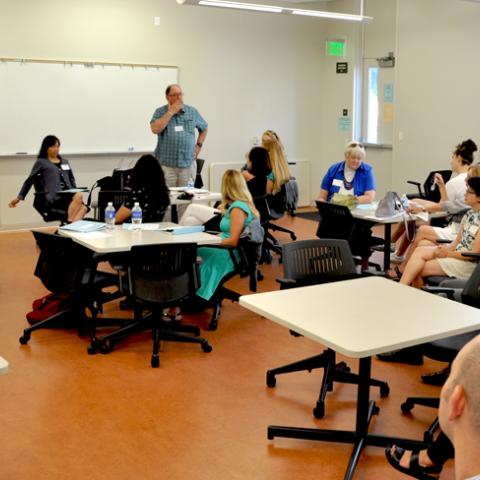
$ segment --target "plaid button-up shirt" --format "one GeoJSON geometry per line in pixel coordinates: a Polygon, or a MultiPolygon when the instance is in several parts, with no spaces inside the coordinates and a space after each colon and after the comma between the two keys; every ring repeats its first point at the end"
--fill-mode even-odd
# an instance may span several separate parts
{"type": "MultiPolygon", "coordinates": [[[[195,139],[195,129],[202,133],[208,127],[207,123],[195,108],[187,105],[184,105],[182,110],[171,118],[164,130],[158,134],[158,141],[155,151],[155,155],[162,166],[186,168],[191,166],[194,157],[195,139]]],[[[164,115],[167,111],[169,105],[165,105],[156,109],[151,120],[151,123],[164,115]]]]}

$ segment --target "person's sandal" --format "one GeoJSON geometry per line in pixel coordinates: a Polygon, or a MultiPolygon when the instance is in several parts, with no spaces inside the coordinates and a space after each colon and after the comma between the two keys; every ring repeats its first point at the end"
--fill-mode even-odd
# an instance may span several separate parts
{"type": "Polygon", "coordinates": [[[394,451],[392,446],[384,450],[388,461],[392,467],[401,472],[414,478],[421,480],[437,480],[442,469],[442,465],[436,465],[429,467],[424,467],[419,464],[419,456],[420,450],[412,450],[409,465],[407,468],[399,464],[403,456],[407,450],[396,445],[394,451]]]}
{"type": "Polygon", "coordinates": [[[395,281],[399,281],[401,277],[403,272],[401,272],[398,265],[395,266],[391,268],[392,269],[387,270],[386,275],[387,278],[395,281]]]}

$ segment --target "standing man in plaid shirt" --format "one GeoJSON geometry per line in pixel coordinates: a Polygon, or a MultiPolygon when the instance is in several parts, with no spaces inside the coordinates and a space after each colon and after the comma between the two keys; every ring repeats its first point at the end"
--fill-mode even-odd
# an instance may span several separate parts
{"type": "Polygon", "coordinates": [[[151,131],[158,136],[158,141],[155,154],[164,171],[166,183],[168,187],[186,186],[192,175],[192,163],[196,160],[207,134],[207,123],[195,108],[183,103],[183,93],[181,88],[177,83],[167,87],[166,92],[167,105],[157,108],[154,113],[150,123],[151,131]],[[196,139],[195,128],[199,133],[196,139]]]}

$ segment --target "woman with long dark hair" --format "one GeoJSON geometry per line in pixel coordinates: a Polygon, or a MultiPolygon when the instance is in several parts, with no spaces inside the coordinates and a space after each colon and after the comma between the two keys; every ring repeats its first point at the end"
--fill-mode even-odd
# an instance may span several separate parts
{"type": "Polygon", "coordinates": [[[28,177],[25,181],[18,195],[9,204],[9,208],[15,208],[19,202],[24,200],[37,178],[46,197],[46,210],[53,209],[65,210],[67,213],[67,221],[71,222],[82,219],[87,211],[87,207],[83,203],[83,198],[81,193],[59,193],[76,187],[76,184],[73,172],[68,161],[59,154],[60,148],[60,141],[55,135],[48,135],[43,139],[37,159],[28,177]]]}
{"type": "Polygon", "coordinates": [[[162,222],[166,210],[170,203],[169,191],[166,185],[164,174],[162,168],[154,156],[148,154],[142,156],[136,163],[133,169],[130,184],[132,190],[132,194],[129,200],[123,205],[118,210],[115,217],[116,223],[122,223],[131,217],[131,211],[136,201],[142,209],[142,218],[143,222],[162,222]]]}

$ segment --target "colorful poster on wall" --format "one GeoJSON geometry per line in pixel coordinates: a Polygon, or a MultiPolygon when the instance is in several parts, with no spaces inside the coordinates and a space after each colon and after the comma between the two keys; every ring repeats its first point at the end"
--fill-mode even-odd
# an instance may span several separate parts
{"type": "Polygon", "coordinates": [[[394,88],[393,84],[384,84],[383,89],[383,101],[386,103],[393,103],[394,95],[394,88]]]}
{"type": "Polygon", "coordinates": [[[383,108],[383,122],[387,124],[392,124],[393,122],[393,103],[384,103],[383,108]]]}
{"type": "Polygon", "coordinates": [[[338,117],[338,131],[343,132],[349,132],[351,128],[352,122],[351,117],[345,117],[341,116],[343,117],[338,117]]]}

